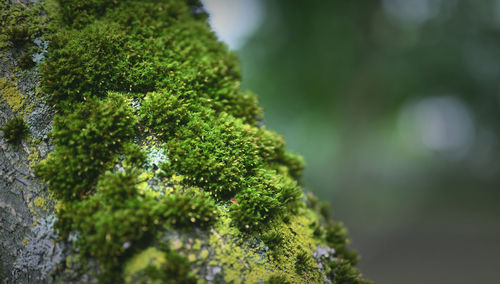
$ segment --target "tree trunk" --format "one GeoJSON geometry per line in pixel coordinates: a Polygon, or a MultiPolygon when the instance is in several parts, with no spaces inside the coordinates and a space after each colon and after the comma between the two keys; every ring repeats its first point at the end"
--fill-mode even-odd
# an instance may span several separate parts
{"type": "Polygon", "coordinates": [[[218,42],[206,23],[206,15],[198,1],[56,1],[38,2],[2,1],[0,35],[0,123],[2,130],[0,157],[0,280],[7,282],[23,283],[40,282],[124,282],[159,281],[171,283],[221,282],[270,283],[366,283],[354,266],[357,256],[346,248],[347,240],[342,226],[329,220],[324,206],[310,194],[303,194],[300,179],[302,164],[300,157],[288,152],[281,137],[261,126],[261,115],[254,96],[241,90],[238,62],[222,43],[218,42]]]}

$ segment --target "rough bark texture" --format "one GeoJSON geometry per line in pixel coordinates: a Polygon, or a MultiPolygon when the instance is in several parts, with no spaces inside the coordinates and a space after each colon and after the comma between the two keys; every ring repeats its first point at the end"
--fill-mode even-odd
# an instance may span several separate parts
{"type": "MultiPolygon", "coordinates": [[[[34,282],[44,279],[50,274],[57,263],[63,259],[62,246],[55,243],[53,202],[49,201],[47,189],[40,179],[35,176],[33,168],[35,160],[44,159],[53,148],[48,138],[54,110],[37,94],[36,90],[40,83],[37,74],[37,67],[30,70],[21,70],[19,66],[20,59],[27,51],[23,48],[9,46],[1,51],[0,64],[0,85],[1,89],[0,106],[0,125],[5,125],[15,117],[20,115],[24,117],[30,129],[30,140],[24,140],[18,144],[11,144],[0,138],[0,281],[13,282],[19,281],[23,283],[34,282]]],[[[39,62],[42,58],[42,54],[36,54],[34,59],[39,62]]],[[[41,45],[41,39],[36,40],[41,45]]]]}
{"type": "Polygon", "coordinates": [[[315,283],[319,282],[350,283],[366,283],[355,267],[356,254],[348,250],[345,228],[329,219],[325,207],[311,194],[303,194],[300,181],[301,158],[288,152],[282,138],[260,125],[261,115],[254,96],[240,90],[238,62],[222,43],[218,42],[206,23],[206,15],[198,1],[72,1],[60,0],[43,2],[2,1],[0,8],[0,124],[2,128],[0,145],[0,281],[21,283],[44,282],[120,282],[215,283],[315,283]],[[21,117],[30,131],[25,135],[21,117]]]}

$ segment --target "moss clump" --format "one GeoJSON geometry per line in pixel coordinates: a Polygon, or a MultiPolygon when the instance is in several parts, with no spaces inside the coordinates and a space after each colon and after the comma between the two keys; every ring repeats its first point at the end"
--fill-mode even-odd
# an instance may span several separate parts
{"type": "Polygon", "coordinates": [[[43,8],[41,1],[36,3],[32,1],[20,1],[2,0],[0,3],[0,56],[4,65],[9,66],[10,70],[21,71],[30,69],[36,66],[36,62],[33,59],[33,54],[42,52],[42,43],[40,39],[46,29],[47,18],[43,8]],[[10,61],[14,58],[14,62],[10,61]]]}
{"type": "Polygon", "coordinates": [[[284,277],[290,282],[320,282],[324,276],[314,261],[312,251],[318,245],[330,242],[339,249],[338,258],[354,262],[345,248],[345,236],[336,228],[328,229],[318,215],[304,206],[300,178],[304,164],[301,158],[287,151],[282,137],[258,125],[261,115],[255,96],[240,89],[240,71],[235,55],[218,41],[206,22],[206,14],[200,10],[200,1],[160,0],[133,1],[93,0],[78,1],[52,0],[47,8],[51,20],[45,37],[49,42],[48,54],[40,68],[43,90],[57,111],[53,125],[54,151],[37,168],[37,173],[61,202],[58,227],[63,238],[75,233],[77,237],[75,250],[83,260],[95,259],[99,262],[101,282],[122,282],[132,276],[124,268],[124,263],[133,262],[149,248],[163,248],[162,262],[142,267],[138,273],[151,281],[167,282],[176,277],[180,283],[190,283],[194,280],[189,272],[194,264],[223,267],[225,282],[246,280],[250,283],[264,281],[279,271],[290,272],[284,277]],[[203,244],[205,257],[199,260],[191,250],[192,244],[175,247],[176,253],[168,248],[168,233],[184,234],[194,229],[208,236],[203,244]],[[163,157],[153,165],[146,162],[146,155],[140,145],[148,145],[163,157]],[[275,234],[262,233],[272,228],[275,234]],[[189,252],[189,259],[182,256],[183,252],[189,252]]]}
{"type": "Polygon", "coordinates": [[[53,15],[56,19],[51,26],[52,33],[49,37],[49,50],[45,64],[40,73],[44,81],[43,90],[51,95],[49,101],[60,106],[80,101],[89,96],[105,96],[108,91],[143,93],[168,88],[169,94],[182,96],[192,104],[206,104],[206,100],[210,100],[213,108],[218,112],[225,111],[254,124],[260,112],[254,96],[243,93],[239,88],[240,71],[235,54],[228,52],[225,46],[217,41],[215,36],[200,14],[192,13],[200,4],[196,1],[105,1],[84,1],[77,3],[70,1],[59,1],[59,14],[53,15]]]}
{"type": "Polygon", "coordinates": [[[287,284],[289,283],[286,278],[285,276],[281,275],[273,275],[268,278],[268,280],[264,283],[269,284],[287,284]]]}
{"type": "Polygon", "coordinates": [[[42,35],[44,29],[45,19],[42,15],[42,5],[39,3],[24,3],[13,1],[0,1],[0,50],[7,47],[22,48],[26,47],[30,44],[33,44],[34,39],[42,35]]]}
{"type": "Polygon", "coordinates": [[[334,248],[337,256],[347,261],[353,265],[357,264],[358,260],[357,254],[353,251],[348,249],[347,246],[349,244],[349,240],[347,236],[347,230],[342,223],[336,223],[329,221],[325,228],[326,233],[325,234],[325,239],[327,243],[330,247],[334,248]]]}
{"type": "Polygon", "coordinates": [[[304,251],[300,251],[296,256],[295,261],[295,270],[299,275],[303,275],[307,277],[307,272],[311,273],[311,271],[314,271],[314,262],[310,254],[304,251]]]}
{"type": "Polygon", "coordinates": [[[184,117],[190,118],[184,127],[178,128],[174,135],[167,141],[167,148],[170,152],[171,162],[163,168],[171,169],[188,177],[187,181],[206,188],[215,194],[224,197],[230,196],[242,189],[247,182],[247,177],[255,176],[260,168],[278,169],[282,166],[287,167],[288,165],[282,163],[285,151],[282,137],[263,128],[259,128],[246,124],[241,120],[225,113],[217,116],[209,116],[209,111],[207,115],[202,115],[183,113],[184,117]]]}
{"type": "Polygon", "coordinates": [[[119,154],[124,152],[124,145],[130,142],[134,134],[134,127],[136,122],[133,118],[133,112],[124,102],[123,98],[116,95],[103,100],[92,99],[76,106],[74,111],[66,114],[56,115],[54,119],[52,136],[55,147],[55,151],[37,167],[37,172],[49,185],[58,198],[69,201],[80,199],[89,194],[99,175],[112,168],[119,154]]]}
{"type": "Polygon", "coordinates": [[[18,66],[22,69],[24,70],[32,68],[36,66],[36,64],[33,60],[33,56],[29,53],[25,53],[19,58],[18,62],[18,66]]]}
{"type": "Polygon", "coordinates": [[[180,173],[186,177],[183,182],[202,187],[210,191],[220,201],[234,196],[238,203],[231,206],[232,216],[235,221],[242,230],[249,230],[260,229],[261,224],[265,224],[274,217],[284,213],[294,213],[299,205],[301,191],[290,173],[302,167],[302,161],[285,152],[283,138],[265,129],[246,124],[241,120],[225,113],[215,116],[211,110],[189,113],[183,107],[176,109],[181,111],[182,115],[178,115],[179,119],[169,120],[176,124],[169,127],[176,134],[165,137],[167,148],[170,153],[170,162],[161,166],[167,172],[180,173]]]}
{"type": "Polygon", "coordinates": [[[278,232],[276,231],[272,231],[270,232],[264,233],[262,236],[262,241],[268,246],[272,249],[276,249],[280,247],[282,244],[284,240],[283,236],[278,232]]]}
{"type": "Polygon", "coordinates": [[[147,238],[149,232],[148,227],[154,224],[154,219],[150,212],[155,204],[146,197],[139,195],[136,186],[138,184],[137,177],[134,173],[129,172],[104,175],[98,183],[96,193],[84,201],[67,203],[61,208],[59,228],[64,232],[79,231],[78,247],[82,255],[96,258],[106,271],[114,271],[122,258],[127,251],[128,247],[147,238]]]}
{"type": "Polygon", "coordinates": [[[231,216],[241,229],[246,230],[253,230],[260,229],[270,221],[277,216],[297,213],[298,208],[302,205],[299,201],[302,193],[296,182],[292,179],[288,177],[278,175],[275,171],[265,170],[259,170],[254,178],[249,176],[247,186],[235,196],[239,204],[231,204],[231,216]]]}
{"type": "Polygon", "coordinates": [[[23,118],[21,117],[14,117],[14,118],[8,121],[4,126],[0,128],[3,132],[3,138],[9,143],[14,144],[18,144],[22,140],[27,137],[30,131],[23,118]]]}
{"type": "Polygon", "coordinates": [[[189,261],[182,255],[173,251],[164,252],[152,247],[150,247],[133,257],[127,264],[124,272],[125,276],[124,279],[126,283],[161,283],[184,284],[197,283],[196,278],[192,275],[189,261]]]}
{"type": "Polygon", "coordinates": [[[155,92],[149,93],[144,97],[139,114],[142,123],[148,127],[161,138],[166,139],[171,139],[179,128],[185,126],[189,121],[190,115],[201,112],[202,110],[202,106],[190,103],[187,99],[179,95],[171,94],[166,90],[162,92],[155,92]]]}
{"type": "MultiPolygon", "coordinates": [[[[217,220],[217,212],[214,202],[206,195],[191,190],[189,193],[179,192],[170,195],[154,197],[144,193],[140,193],[137,187],[139,183],[137,172],[130,171],[105,174],[98,182],[95,193],[87,199],[77,202],[67,202],[59,212],[60,222],[58,226],[62,232],[79,232],[78,246],[80,253],[83,257],[91,257],[97,259],[103,270],[100,280],[104,282],[112,282],[120,279],[122,263],[136,249],[147,245],[148,241],[155,240],[157,231],[170,229],[171,227],[184,228],[193,226],[202,227],[212,225],[217,220]]],[[[174,270],[167,273],[165,277],[169,276],[174,270]]],[[[171,259],[167,255],[167,261],[171,259]]]]}

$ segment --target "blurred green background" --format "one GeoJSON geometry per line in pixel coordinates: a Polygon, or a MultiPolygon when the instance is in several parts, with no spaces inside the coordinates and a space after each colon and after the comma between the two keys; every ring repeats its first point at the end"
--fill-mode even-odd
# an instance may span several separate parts
{"type": "Polygon", "coordinates": [[[265,112],[265,125],[285,136],[288,148],[304,156],[307,166],[304,177],[305,188],[331,203],[335,219],[343,221],[349,229],[353,248],[359,251],[362,258],[359,266],[364,274],[377,283],[500,283],[500,167],[499,158],[500,96],[500,0],[421,0],[319,1],[287,0],[208,0],[204,2],[211,13],[211,23],[217,32],[241,58],[243,71],[243,86],[257,93],[265,112]]]}

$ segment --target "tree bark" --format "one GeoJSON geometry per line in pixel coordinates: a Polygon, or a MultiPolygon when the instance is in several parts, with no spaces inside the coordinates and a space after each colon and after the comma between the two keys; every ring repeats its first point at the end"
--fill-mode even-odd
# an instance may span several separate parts
{"type": "MultiPolygon", "coordinates": [[[[257,117],[258,108],[253,99],[239,90],[237,65],[224,46],[208,32],[197,1],[171,1],[165,13],[161,6],[140,6],[139,1],[129,3],[149,10],[145,15],[158,15],[150,21],[160,26],[165,15],[171,16],[173,34],[146,25],[138,32],[150,32],[166,43],[164,49],[172,48],[169,52],[150,50],[168,58],[162,62],[156,55],[146,60],[148,53],[115,43],[122,40],[127,44],[139,44],[124,26],[130,23],[106,22],[114,9],[123,9],[125,16],[135,13],[117,1],[47,1],[60,5],[52,17],[62,23],[75,22],[66,26],[77,38],[68,38],[67,46],[79,42],[82,55],[55,44],[53,48],[70,54],[59,59],[45,38],[47,11],[30,1],[2,3],[0,34],[0,124],[3,128],[0,139],[0,282],[17,283],[50,282],[136,282],[154,280],[193,283],[194,279],[208,283],[281,283],[285,281],[300,283],[326,282],[341,283],[366,283],[354,266],[357,257],[346,248],[347,241],[344,228],[327,220],[323,209],[311,194],[304,195],[300,186],[301,160],[286,151],[280,137],[262,127],[257,117]],[[82,149],[93,151],[123,128],[126,133],[110,141],[109,149],[122,144],[113,154],[117,160],[105,160],[109,157],[82,157],[81,165],[63,164],[81,158],[64,156],[61,149],[69,149],[76,153],[82,149]],[[44,183],[34,169],[44,160],[71,180],[87,175],[82,191],[76,193],[50,181],[57,181],[45,171],[44,183]],[[166,79],[153,72],[168,70],[174,62],[180,69],[162,76],[172,76],[168,91],[178,87],[181,94],[152,92],[145,78],[156,76],[152,83],[166,79]],[[120,157],[128,150],[125,140],[134,142],[149,164],[127,171],[131,164],[120,157]],[[7,139],[8,125],[16,117],[22,117],[29,128],[29,135],[17,141],[7,139]],[[120,35],[110,33],[111,42],[92,34],[84,34],[73,26],[86,25],[86,21],[103,24],[95,32],[117,29],[120,35]],[[115,71],[115,65],[132,64],[116,74],[91,68],[78,76],[64,73],[77,71],[87,60],[115,71]],[[98,124],[94,132],[102,135],[90,145],[75,145],[83,142],[70,140],[98,124]],[[93,178],[84,161],[102,158],[101,165],[117,163],[107,170],[95,169],[93,178]],[[116,81],[131,79],[129,90],[143,94],[135,97],[124,91],[111,95],[106,92],[124,87],[116,81]],[[108,104],[117,103],[117,108],[134,127],[115,120],[116,111],[106,112],[108,104]],[[84,127],[71,130],[77,111],[90,115],[80,120],[84,127]],[[109,133],[101,133],[104,122],[122,127],[109,133]],[[72,89],[58,76],[75,80],[83,87],[72,89]],[[103,76],[109,81],[77,81],[86,75],[90,78],[103,76]],[[89,100],[105,111],[93,116],[89,100]],[[122,224],[134,219],[144,213],[144,218],[124,229],[122,224]],[[165,179],[156,177],[157,168],[172,173],[165,179]],[[79,62],[66,70],[58,65],[72,60],[79,62]],[[64,99],[72,103],[73,111],[63,110],[64,99]],[[195,51],[204,49],[204,44],[215,45],[199,56],[195,51]],[[85,87],[95,93],[97,98],[85,97],[85,87]],[[186,136],[179,140],[161,138],[170,131],[171,137],[186,136]],[[185,35],[186,29],[192,33],[186,42],[177,38],[185,35]],[[76,132],[62,139],[53,137],[69,131],[76,132]],[[129,172],[139,172],[149,180],[143,181],[129,172]],[[136,131],[132,140],[128,135],[129,127],[136,131]],[[83,244],[79,241],[93,239],[96,244],[83,244]],[[79,99],[65,98],[61,93],[70,94],[79,99]],[[201,90],[195,97],[188,97],[194,90],[201,90]],[[214,52],[220,52],[220,58],[210,58],[214,52]],[[222,90],[210,90],[211,85],[220,86],[222,90]],[[140,76],[128,76],[127,72],[137,72],[140,76]],[[106,223],[107,218],[116,218],[114,223],[106,223]],[[157,204],[166,204],[158,213],[157,204]],[[41,68],[45,68],[45,76],[40,76],[41,68]],[[58,129],[52,129],[58,117],[58,129]],[[130,177],[132,192],[127,190],[130,177]],[[130,52],[119,59],[120,52],[130,52]],[[137,199],[150,204],[136,204],[137,199]],[[42,86],[53,91],[44,93],[42,86]],[[115,199],[121,200],[116,203],[105,203],[115,199]],[[135,61],[128,62],[131,53],[135,61]],[[107,96],[120,99],[102,99],[107,96]],[[100,230],[109,230],[104,236],[100,230]],[[202,70],[207,66],[214,70],[202,70]]],[[[153,46],[157,40],[139,37],[153,46]]],[[[54,38],[63,41],[65,35],[54,38]]]]}

